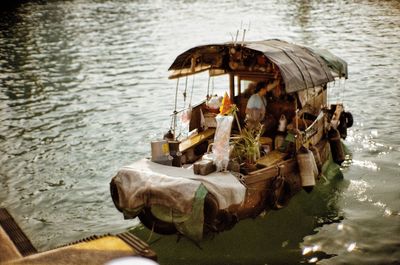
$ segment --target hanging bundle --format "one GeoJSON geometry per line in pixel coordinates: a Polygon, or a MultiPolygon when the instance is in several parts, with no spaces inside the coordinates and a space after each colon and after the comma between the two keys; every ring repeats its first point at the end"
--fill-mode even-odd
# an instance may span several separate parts
{"type": "Polygon", "coordinates": [[[340,165],[344,162],[345,158],[345,154],[343,146],[341,140],[339,131],[337,129],[331,128],[329,132],[328,133],[329,141],[333,159],[336,164],[340,165]]]}
{"type": "Polygon", "coordinates": [[[307,192],[311,192],[316,183],[315,180],[318,174],[318,168],[312,151],[309,150],[303,146],[298,151],[296,155],[296,159],[298,163],[300,173],[302,188],[307,192]]]}

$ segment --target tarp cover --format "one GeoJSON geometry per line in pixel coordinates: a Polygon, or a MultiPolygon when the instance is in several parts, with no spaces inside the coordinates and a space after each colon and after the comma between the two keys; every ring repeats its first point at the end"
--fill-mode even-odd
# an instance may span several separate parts
{"type": "Polygon", "coordinates": [[[286,93],[290,93],[317,86],[333,81],[334,79],[329,69],[325,63],[320,57],[309,50],[297,45],[278,40],[267,40],[269,41],[252,42],[246,43],[245,47],[262,52],[268,58],[279,67],[282,76],[285,84],[286,93]]]}
{"type": "MultiPolygon", "coordinates": [[[[315,50],[298,45],[279,40],[266,40],[260,41],[244,42],[242,47],[263,53],[270,60],[277,65],[280,70],[286,89],[286,93],[291,93],[305,89],[325,84],[334,80],[331,71],[335,72],[340,77],[345,76],[347,79],[347,66],[346,62],[331,53],[320,50],[315,50]]],[[[219,54],[229,49],[229,47],[233,47],[234,43],[227,43],[223,44],[216,44],[199,46],[188,50],[177,57],[169,70],[187,70],[191,57],[197,57],[206,51],[208,56],[214,54],[219,54]]],[[[230,69],[224,69],[229,73],[230,69]]],[[[226,52],[224,56],[228,56],[226,52]]]]}
{"type": "Polygon", "coordinates": [[[148,159],[142,159],[128,166],[122,167],[118,172],[115,178],[118,190],[120,207],[125,208],[135,208],[143,204],[147,205],[160,204],[170,207],[185,213],[190,212],[193,199],[196,191],[201,183],[215,196],[219,204],[220,209],[225,209],[232,205],[240,205],[243,201],[245,195],[246,189],[240,181],[229,172],[215,172],[205,176],[199,175],[195,175],[192,168],[189,169],[167,166],[152,162],[148,159]],[[146,196],[151,194],[153,196],[146,196]]]}
{"type": "Polygon", "coordinates": [[[143,207],[160,206],[170,209],[182,215],[193,215],[192,209],[195,202],[196,193],[202,185],[216,198],[220,209],[226,209],[231,206],[242,204],[245,198],[246,188],[238,179],[229,172],[214,172],[206,176],[195,175],[192,168],[185,169],[176,167],[166,166],[152,162],[148,159],[142,159],[132,164],[121,168],[113,179],[113,181],[118,191],[119,203],[119,207],[123,210],[136,212],[143,207]]]}
{"type": "Polygon", "coordinates": [[[332,71],[338,75],[338,77],[343,77],[347,79],[348,77],[348,67],[346,62],[342,59],[336,56],[327,50],[326,49],[322,49],[308,48],[309,49],[313,52],[319,55],[325,62],[331,70],[332,71]]]}

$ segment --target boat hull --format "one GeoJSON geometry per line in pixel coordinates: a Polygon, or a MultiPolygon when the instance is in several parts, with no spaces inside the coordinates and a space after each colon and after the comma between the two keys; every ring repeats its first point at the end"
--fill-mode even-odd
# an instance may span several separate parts
{"type": "MultiPolygon", "coordinates": [[[[244,176],[242,176],[240,180],[246,188],[245,196],[243,202],[239,204],[230,205],[228,208],[220,209],[218,201],[212,193],[208,192],[204,199],[203,217],[204,215],[203,235],[225,231],[233,228],[235,224],[241,220],[249,218],[255,218],[265,211],[281,209],[287,205],[292,197],[302,190],[301,179],[298,162],[295,157],[289,157],[281,162],[252,172],[244,176]]],[[[156,217],[152,212],[152,205],[147,205],[138,212],[131,214],[123,209],[120,205],[120,199],[117,186],[113,180],[110,184],[110,189],[112,198],[115,205],[118,210],[124,213],[125,218],[134,218],[137,216],[146,227],[155,232],[161,234],[174,234],[181,232],[176,228],[177,224],[173,222],[166,222],[156,217]]],[[[314,148],[318,154],[320,160],[323,164],[328,160],[331,153],[330,143],[328,139],[322,139],[314,148]]]]}

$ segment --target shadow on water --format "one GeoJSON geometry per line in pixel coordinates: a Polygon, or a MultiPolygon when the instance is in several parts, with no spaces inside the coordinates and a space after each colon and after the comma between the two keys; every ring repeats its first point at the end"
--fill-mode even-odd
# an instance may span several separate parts
{"type": "Polygon", "coordinates": [[[2,67],[1,72],[16,73],[5,78],[1,78],[2,94],[11,100],[24,99],[29,98],[38,90],[43,90],[41,89],[36,89],[28,83],[33,83],[37,87],[39,87],[38,79],[36,75],[30,75],[24,72],[24,66],[28,61],[31,54],[29,51],[29,44],[31,37],[31,28],[28,26],[23,26],[25,22],[23,16],[25,14],[23,6],[30,1],[19,0],[15,1],[5,1],[0,4],[0,25],[1,37],[5,39],[7,42],[4,46],[4,50],[0,49],[0,61],[5,62],[4,66],[2,67]],[[30,80],[33,82],[26,82],[26,84],[22,84],[19,80],[30,80]]]}
{"type": "Polygon", "coordinates": [[[11,16],[6,15],[9,14],[10,11],[14,11],[18,9],[22,4],[29,2],[29,0],[6,0],[0,2],[0,13],[1,15],[0,20],[2,20],[2,21],[7,18],[9,18],[13,15],[11,14],[10,14],[11,16]]]}
{"type": "Polygon", "coordinates": [[[197,264],[287,264],[312,263],[316,260],[326,259],[334,256],[318,250],[305,251],[302,246],[303,238],[308,235],[316,233],[316,228],[327,224],[340,222],[343,217],[338,205],[338,201],[342,192],[348,185],[347,181],[337,175],[334,179],[325,179],[309,194],[303,191],[294,197],[286,208],[276,211],[272,211],[256,218],[241,221],[231,230],[213,236],[209,236],[203,241],[197,244],[186,239],[175,236],[161,236],[153,233],[142,226],[135,227],[132,232],[143,239],[148,241],[152,248],[158,253],[160,265],[197,264]]]}

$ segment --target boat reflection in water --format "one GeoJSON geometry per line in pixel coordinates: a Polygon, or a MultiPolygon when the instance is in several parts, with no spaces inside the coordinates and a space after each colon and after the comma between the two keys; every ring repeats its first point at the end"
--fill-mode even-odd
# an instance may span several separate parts
{"type": "MultiPolygon", "coordinates": [[[[327,105],[328,84],[338,78],[347,78],[347,63],[326,50],[316,50],[278,40],[262,41],[205,45],[192,48],[178,56],[170,67],[172,79],[177,79],[175,106],[169,131],[162,139],[152,142],[152,158],[142,160],[121,168],[111,182],[111,194],[116,208],[122,212],[125,218],[139,218],[144,225],[154,232],[162,234],[179,234],[197,242],[210,235],[231,229],[241,220],[255,218],[267,212],[286,207],[293,196],[303,190],[317,194],[313,189],[316,184],[335,172],[339,172],[339,166],[346,158],[341,140],[347,136],[347,128],[353,126],[352,114],[345,112],[343,104],[327,105]],[[253,85],[262,82],[275,85],[268,94],[265,108],[266,118],[262,123],[250,123],[246,110],[253,85]],[[188,91],[188,77],[208,70],[210,78],[206,85],[204,101],[196,105],[186,104],[186,100],[193,92],[188,91]],[[229,76],[225,95],[219,97],[210,93],[210,79],[229,76]],[[178,91],[184,85],[185,110],[177,110],[178,91]],[[189,134],[178,134],[177,127],[179,123],[187,123],[189,134]]],[[[275,228],[286,224],[276,219],[277,224],[258,230],[265,225],[259,217],[251,227],[255,233],[263,231],[273,238],[275,228]]],[[[301,202],[312,210],[319,204],[311,196],[302,195],[291,203],[301,202]]],[[[293,231],[299,223],[296,214],[308,212],[302,210],[283,217],[293,225],[281,231],[293,231]]],[[[269,218],[277,213],[268,213],[269,218]]]]}

